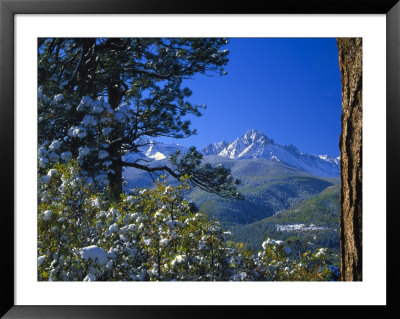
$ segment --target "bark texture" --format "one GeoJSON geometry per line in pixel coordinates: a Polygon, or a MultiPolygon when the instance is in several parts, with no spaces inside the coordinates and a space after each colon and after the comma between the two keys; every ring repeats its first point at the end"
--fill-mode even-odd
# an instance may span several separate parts
{"type": "MultiPolygon", "coordinates": [[[[108,150],[110,157],[113,161],[110,167],[111,169],[108,175],[110,186],[111,193],[114,199],[118,200],[122,191],[122,173],[123,169],[121,165],[122,157],[121,152],[121,148],[122,142],[115,142],[110,145],[108,150]]],[[[108,102],[113,110],[117,108],[121,102],[122,98],[122,95],[117,81],[112,81],[111,85],[108,89],[108,102]]],[[[114,130],[116,131],[119,129],[115,126],[114,130]]]]}
{"type": "Polygon", "coordinates": [[[341,178],[342,188],[340,197],[341,207],[340,227],[341,255],[341,281],[362,281],[362,38],[338,38],[337,42],[339,54],[339,64],[341,73],[342,89],[342,131],[340,139],[341,161],[341,178]]]}

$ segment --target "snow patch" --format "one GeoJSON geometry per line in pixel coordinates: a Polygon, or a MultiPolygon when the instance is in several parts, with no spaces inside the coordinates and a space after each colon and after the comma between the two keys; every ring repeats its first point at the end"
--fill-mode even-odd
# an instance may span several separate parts
{"type": "Polygon", "coordinates": [[[90,151],[90,149],[89,148],[85,146],[81,146],[80,148],[79,146],[79,155],[80,157],[84,157],[88,155],[89,155],[90,151]]]}
{"type": "Polygon", "coordinates": [[[39,257],[38,258],[38,266],[42,265],[45,260],[46,256],[44,255],[39,257]]]}
{"type": "Polygon", "coordinates": [[[64,98],[62,94],[56,94],[58,95],[54,96],[54,101],[57,102],[61,102],[63,99],[64,98]]]}
{"type": "Polygon", "coordinates": [[[84,281],[95,281],[96,279],[96,277],[94,275],[89,273],[83,280],[84,281]]]}
{"type": "Polygon", "coordinates": [[[56,140],[52,142],[49,147],[50,150],[57,150],[59,149],[61,145],[60,141],[56,140]]]}
{"type": "Polygon", "coordinates": [[[98,158],[100,159],[104,159],[108,157],[109,156],[108,152],[104,150],[100,150],[99,153],[98,158]]]}
{"type": "Polygon", "coordinates": [[[285,232],[296,231],[317,231],[326,230],[329,228],[327,227],[320,227],[313,225],[315,224],[309,224],[311,225],[307,226],[304,224],[291,224],[283,225],[275,224],[277,231],[285,232]]]}
{"type": "Polygon", "coordinates": [[[47,211],[43,212],[42,217],[42,219],[47,221],[48,220],[51,218],[52,212],[51,210],[45,210],[47,211]]]}
{"type": "Polygon", "coordinates": [[[108,259],[107,254],[101,247],[97,247],[96,245],[92,245],[80,249],[80,256],[86,261],[92,260],[95,263],[99,265],[103,265],[107,263],[108,259]]]}
{"type": "Polygon", "coordinates": [[[65,161],[66,162],[70,161],[72,158],[72,153],[69,151],[65,151],[67,152],[64,152],[60,155],[61,159],[65,161]]]}

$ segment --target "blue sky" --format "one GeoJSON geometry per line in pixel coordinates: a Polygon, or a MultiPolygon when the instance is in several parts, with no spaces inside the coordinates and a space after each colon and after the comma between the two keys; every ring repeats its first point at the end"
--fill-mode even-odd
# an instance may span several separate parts
{"type": "MultiPolygon", "coordinates": [[[[187,146],[193,145],[199,148],[221,140],[232,141],[252,128],[260,130],[277,143],[283,145],[293,144],[302,152],[313,154],[328,154],[332,156],[340,156],[338,145],[341,127],[340,119],[341,113],[341,87],[336,40],[332,38],[277,39],[243,38],[231,38],[227,47],[230,51],[227,68],[228,76],[217,76],[209,77],[201,75],[184,83],[193,90],[192,102],[208,105],[201,118],[189,117],[192,122],[192,127],[198,129],[198,134],[175,142],[187,146]]],[[[172,139],[157,139],[163,142],[172,142],[172,139]]]]}

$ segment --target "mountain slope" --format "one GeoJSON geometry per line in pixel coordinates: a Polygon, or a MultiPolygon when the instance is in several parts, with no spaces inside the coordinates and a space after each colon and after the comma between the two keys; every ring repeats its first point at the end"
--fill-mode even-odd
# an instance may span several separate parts
{"type": "Polygon", "coordinates": [[[260,131],[252,129],[246,132],[242,137],[235,139],[231,144],[224,141],[217,143],[211,144],[202,150],[204,155],[215,155],[232,159],[250,159],[261,158],[273,160],[278,162],[282,162],[288,165],[305,171],[315,176],[328,177],[338,177],[340,174],[340,162],[339,158],[334,158],[327,155],[318,155],[318,156],[301,153],[294,145],[284,146],[275,144],[273,140],[267,137],[260,131]]]}
{"type": "Polygon", "coordinates": [[[239,185],[239,190],[244,196],[245,200],[222,199],[215,195],[196,189],[188,194],[188,198],[196,203],[200,209],[206,212],[210,218],[218,219],[224,226],[229,227],[240,224],[246,224],[254,222],[279,213],[289,208],[303,200],[310,198],[316,195],[326,188],[338,183],[338,179],[319,178],[300,170],[294,168],[283,163],[264,159],[252,159],[234,160],[218,156],[207,156],[204,160],[213,164],[220,163],[226,167],[231,169],[232,175],[241,180],[241,185],[239,185]]]}
{"type": "MultiPolygon", "coordinates": [[[[239,191],[245,196],[244,200],[225,199],[198,189],[192,189],[185,197],[194,202],[200,209],[206,212],[211,219],[219,219],[224,226],[228,227],[252,223],[281,212],[306,199],[313,197],[326,188],[338,183],[340,179],[324,178],[316,177],[308,173],[294,168],[283,163],[265,159],[251,159],[235,160],[218,156],[205,156],[203,162],[214,165],[221,164],[230,169],[233,175],[240,180],[239,191]]],[[[154,182],[146,172],[132,168],[126,168],[123,174],[128,183],[128,188],[151,187],[154,182]]],[[[167,183],[174,184],[176,180],[170,177],[167,183]]],[[[166,163],[166,159],[153,163],[158,164],[166,163]]]]}
{"type": "Polygon", "coordinates": [[[334,185],[328,187],[315,197],[303,201],[281,213],[253,223],[245,225],[233,227],[233,240],[246,243],[251,249],[258,249],[266,237],[283,240],[294,237],[301,238],[305,242],[310,242],[316,245],[321,245],[335,249],[339,249],[339,225],[340,205],[339,201],[340,185],[334,185]]]}

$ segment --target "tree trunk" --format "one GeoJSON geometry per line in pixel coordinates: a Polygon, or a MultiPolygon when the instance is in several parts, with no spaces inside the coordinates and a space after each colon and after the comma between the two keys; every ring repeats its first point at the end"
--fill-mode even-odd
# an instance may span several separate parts
{"type": "Polygon", "coordinates": [[[341,179],[342,187],[340,197],[341,208],[340,225],[341,267],[341,281],[362,281],[362,38],[338,38],[337,42],[339,54],[339,64],[341,73],[342,89],[342,131],[340,139],[341,163],[341,179]]]}
{"type": "Polygon", "coordinates": [[[119,146],[118,144],[113,146],[113,147],[109,149],[109,153],[113,163],[111,164],[110,169],[113,171],[108,174],[108,178],[110,183],[110,189],[112,197],[117,200],[120,198],[120,194],[122,193],[122,166],[118,163],[120,163],[122,159],[120,145],[119,146]]]}
{"type": "MultiPolygon", "coordinates": [[[[108,175],[110,186],[111,195],[116,199],[119,199],[122,192],[122,168],[121,164],[122,159],[121,152],[121,143],[116,143],[109,147],[109,154],[112,161],[110,168],[112,171],[108,175]]],[[[113,110],[117,108],[121,102],[122,96],[119,86],[115,84],[117,82],[112,82],[112,85],[108,89],[108,102],[113,110]]],[[[114,127],[114,132],[118,132],[118,127],[114,127]]],[[[115,136],[113,137],[117,138],[120,136],[115,136]]]]}

